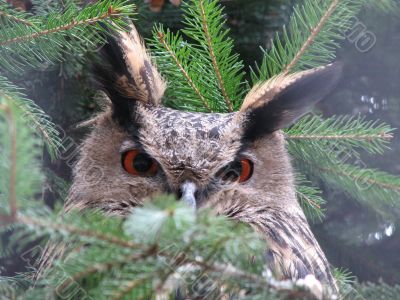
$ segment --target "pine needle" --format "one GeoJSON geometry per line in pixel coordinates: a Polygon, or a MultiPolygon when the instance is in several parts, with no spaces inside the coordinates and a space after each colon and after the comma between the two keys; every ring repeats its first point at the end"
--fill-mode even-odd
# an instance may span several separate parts
{"type": "Polygon", "coordinates": [[[325,150],[341,148],[351,153],[362,149],[371,154],[381,154],[388,148],[388,144],[393,137],[393,129],[388,125],[378,120],[374,121],[367,120],[362,116],[335,116],[325,119],[318,116],[309,115],[303,118],[290,128],[285,131],[289,143],[311,143],[317,149],[325,150]]]}
{"type": "Polygon", "coordinates": [[[29,99],[22,93],[22,89],[14,85],[7,80],[8,79],[0,75],[0,96],[1,96],[14,103],[22,110],[27,121],[42,137],[46,144],[48,150],[52,158],[55,159],[57,156],[59,151],[62,146],[62,142],[59,136],[59,132],[57,130],[55,125],[42,109],[39,108],[33,101],[29,99]]]}
{"type": "Polygon", "coordinates": [[[26,67],[41,67],[64,59],[65,54],[82,51],[96,47],[104,41],[104,37],[110,28],[117,29],[122,29],[127,24],[123,17],[128,17],[133,15],[134,5],[129,3],[125,0],[107,0],[97,2],[82,8],[72,1],[69,1],[63,13],[53,12],[45,16],[29,16],[18,12],[13,14],[11,10],[5,11],[5,7],[0,5],[0,9],[3,9],[3,18],[7,16],[7,22],[0,32],[0,67],[17,73],[26,71],[26,67]]]}

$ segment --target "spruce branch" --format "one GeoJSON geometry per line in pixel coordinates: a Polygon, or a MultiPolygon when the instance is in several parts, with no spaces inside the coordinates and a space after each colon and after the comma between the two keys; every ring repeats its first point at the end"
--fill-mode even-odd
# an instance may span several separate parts
{"type": "Polygon", "coordinates": [[[17,147],[16,126],[13,114],[11,107],[6,104],[1,104],[0,109],[4,111],[7,116],[11,149],[10,150],[10,163],[9,174],[10,172],[9,179],[9,199],[10,213],[11,219],[15,219],[17,215],[17,211],[16,186],[16,174],[17,156],[16,158],[17,152],[17,147]]]}
{"type": "Polygon", "coordinates": [[[210,36],[209,26],[207,20],[204,4],[204,0],[199,0],[200,12],[202,20],[203,28],[206,39],[209,52],[212,62],[212,64],[218,80],[218,84],[223,95],[225,101],[227,105],[229,112],[233,112],[233,107],[232,102],[227,93],[218,64],[211,35],[210,36]]]}
{"type": "Polygon", "coordinates": [[[356,283],[354,288],[352,292],[348,294],[345,299],[348,300],[357,299],[355,300],[374,299],[379,299],[379,298],[387,300],[397,300],[400,293],[400,285],[398,284],[390,285],[386,283],[382,280],[378,280],[380,281],[376,283],[369,282],[363,283],[356,283]]]}
{"type": "Polygon", "coordinates": [[[158,39],[163,46],[168,52],[171,57],[179,69],[189,85],[190,86],[201,101],[204,107],[207,111],[211,112],[211,110],[205,98],[200,91],[189,75],[182,63],[178,58],[176,54],[172,49],[170,45],[166,42],[165,35],[162,31],[158,31],[157,33],[158,39]]]}
{"type": "Polygon", "coordinates": [[[289,151],[294,158],[296,165],[313,178],[320,178],[329,185],[345,192],[360,203],[369,208],[373,211],[383,216],[394,216],[400,213],[400,204],[398,200],[400,195],[400,180],[398,177],[379,170],[354,165],[341,158],[342,153],[334,151],[324,151],[313,146],[308,143],[297,143],[290,145],[289,151]]]}
{"type": "Polygon", "coordinates": [[[234,53],[234,42],[229,36],[230,30],[224,27],[226,22],[223,9],[218,0],[211,0],[193,1],[193,0],[183,4],[184,18],[183,22],[185,25],[181,32],[192,41],[193,57],[203,64],[206,71],[203,76],[206,84],[218,91],[214,97],[210,99],[218,110],[216,112],[226,112],[238,110],[244,97],[247,88],[246,83],[243,79],[244,75],[243,64],[237,53],[234,53]]]}
{"type": "Polygon", "coordinates": [[[243,65],[237,54],[233,52],[233,40],[229,37],[229,30],[224,28],[225,22],[222,9],[217,0],[204,0],[200,1],[190,1],[183,4],[184,17],[183,21],[185,28],[172,35],[169,30],[164,31],[161,26],[156,26],[151,44],[158,68],[174,88],[167,89],[165,105],[176,108],[196,111],[231,112],[239,109],[247,88],[244,79],[243,65]],[[178,66],[179,73],[171,68],[173,64],[178,66]]]}
{"type": "Polygon", "coordinates": [[[323,120],[320,116],[314,116],[310,115],[303,118],[290,128],[285,131],[289,144],[296,143],[312,143],[316,150],[321,149],[322,151],[340,148],[346,150],[350,153],[355,153],[356,149],[362,149],[372,154],[382,154],[388,148],[388,144],[393,137],[393,129],[388,125],[378,120],[374,121],[367,120],[361,116],[334,116],[323,120]]]}
{"type": "Polygon", "coordinates": [[[98,241],[110,244],[113,244],[120,247],[128,248],[133,250],[137,250],[141,246],[124,239],[102,233],[98,231],[78,228],[70,225],[64,224],[64,222],[47,221],[36,218],[25,216],[20,216],[15,220],[19,223],[29,226],[34,226],[38,228],[47,229],[57,231],[63,231],[73,236],[79,236],[97,240],[98,241]]]}
{"type": "Polygon", "coordinates": [[[104,273],[110,271],[114,268],[119,267],[123,265],[131,263],[140,259],[144,259],[150,251],[146,251],[142,253],[136,253],[128,257],[122,259],[118,259],[111,261],[106,262],[98,263],[92,266],[90,266],[66,279],[64,282],[57,286],[57,288],[62,290],[67,287],[71,284],[75,282],[79,281],[93,274],[100,273],[104,273]]]}
{"type": "Polygon", "coordinates": [[[36,32],[26,35],[19,36],[12,38],[0,41],[0,46],[5,46],[14,43],[19,43],[34,39],[54,33],[71,30],[72,29],[84,25],[92,25],[109,18],[119,16],[120,12],[118,10],[114,10],[111,5],[108,11],[98,16],[79,21],[73,20],[66,24],[60,26],[45,30],[36,32]]]}
{"type": "Polygon", "coordinates": [[[324,14],[321,18],[319,22],[315,27],[310,30],[310,34],[307,39],[295,56],[287,65],[283,71],[283,74],[286,75],[290,73],[293,68],[294,68],[301,58],[311,45],[314,41],[325,25],[328,21],[330,17],[337,7],[339,0],[332,0],[330,5],[324,14]]]}
{"type": "Polygon", "coordinates": [[[27,201],[31,193],[36,193],[40,187],[42,182],[42,176],[39,170],[37,159],[39,157],[40,143],[36,135],[35,137],[32,129],[28,127],[21,110],[15,103],[14,99],[5,97],[0,92],[0,103],[1,107],[0,122],[0,139],[0,155],[3,161],[0,165],[0,187],[9,187],[1,190],[0,195],[0,214],[4,215],[1,221],[10,222],[17,218],[18,206],[23,206],[27,205],[31,207],[35,204],[27,201]],[[29,176],[26,176],[27,168],[29,164],[29,176]],[[20,199],[17,205],[17,199],[20,199]]]}
{"type": "Polygon", "coordinates": [[[313,221],[322,221],[324,214],[325,210],[323,207],[326,202],[321,196],[322,192],[315,187],[312,186],[310,181],[308,181],[304,175],[300,174],[296,174],[296,193],[299,200],[301,206],[306,216],[313,221]]]}
{"type": "Polygon", "coordinates": [[[337,167],[339,168],[320,167],[319,169],[324,172],[329,173],[343,177],[348,178],[353,181],[359,181],[368,188],[368,186],[381,188],[381,189],[394,191],[400,193],[400,179],[396,176],[391,175],[385,172],[373,169],[361,168],[356,167],[351,165],[342,164],[337,167]]]}
{"type": "Polygon", "coordinates": [[[19,88],[8,81],[8,79],[0,75],[0,96],[4,97],[8,101],[14,103],[23,113],[26,120],[42,137],[52,158],[55,159],[58,154],[59,149],[62,147],[62,143],[55,125],[40,107],[39,107],[31,100],[26,97],[21,88],[19,88]]]}
{"type": "Polygon", "coordinates": [[[144,282],[153,276],[153,274],[147,274],[147,275],[140,278],[136,278],[124,284],[125,285],[121,287],[123,288],[117,292],[111,299],[114,300],[118,300],[122,299],[127,295],[134,289],[144,282]]]}
{"type": "Polygon", "coordinates": [[[400,12],[400,8],[399,3],[395,0],[381,0],[379,1],[370,1],[367,5],[373,9],[375,9],[380,10],[386,13],[393,14],[397,14],[400,12]]]}
{"type": "Polygon", "coordinates": [[[25,19],[21,16],[13,15],[3,10],[2,6],[0,4],[0,17],[3,17],[12,21],[19,23],[21,23],[28,26],[33,26],[34,24],[29,21],[25,19]]]}
{"type": "Polygon", "coordinates": [[[65,57],[65,53],[83,51],[93,48],[104,41],[104,36],[109,33],[108,28],[121,29],[126,25],[125,17],[133,16],[133,4],[128,4],[126,0],[108,0],[94,3],[81,8],[71,1],[61,14],[53,12],[45,16],[33,16],[28,19],[32,26],[21,22],[12,21],[0,31],[0,66],[10,71],[17,72],[25,71],[27,67],[38,67],[42,68],[48,64],[52,64],[57,61],[62,61],[65,57]]]}
{"type": "Polygon", "coordinates": [[[263,50],[264,54],[263,59],[260,65],[256,64],[255,69],[251,71],[252,82],[255,83],[266,80],[282,72],[285,74],[320,66],[330,63],[335,57],[335,52],[338,47],[345,34],[352,26],[352,19],[369,0],[321,0],[304,0],[302,3],[295,6],[294,11],[290,19],[288,27],[284,26],[281,34],[276,36],[269,50],[263,50]]]}

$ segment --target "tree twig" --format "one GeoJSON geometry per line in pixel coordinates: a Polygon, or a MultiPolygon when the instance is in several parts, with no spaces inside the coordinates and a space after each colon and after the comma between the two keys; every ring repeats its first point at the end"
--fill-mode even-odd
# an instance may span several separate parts
{"type": "Polygon", "coordinates": [[[167,51],[168,51],[175,63],[178,67],[184,76],[190,86],[195,92],[198,96],[202,102],[205,108],[210,112],[212,111],[207,102],[205,98],[202,94],[189,75],[182,65],[178,58],[176,56],[174,52],[168,44],[166,43],[164,35],[162,32],[157,32],[159,40],[167,51]]]}
{"type": "Polygon", "coordinates": [[[144,276],[146,277],[136,278],[130,281],[117,293],[112,297],[112,300],[119,300],[121,299],[135,288],[140,284],[149,279],[149,276],[144,276]]]}
{"type": "Polygon", "coordinates": [[[232,102],[227,93],[217,61],[209,30],[206,17],[204,6],[204,0],[199,0],[200,9],[202,20],[202,24],[203,30],[205,35],[210,56],[215,73],[217,77],[219,87],[221,91],[224,98],[226,104],[228,108],[229,112],[233,112],[233,107],[232,102]]]}
{"type": "Polygon", "coordinates": [[[57,145],[44,127],[38,120],[35,116],[29,109],[25,109],[23,105],[20,104],[20,101],[15,101],[15,99],[9,95],[0,90],[0,95],[10,101],[13,101],[17,107],[24,111],[22,112],[31,120],[34,125],[35,129],[37,129],[45,140],[55,148],[57,153],[59,145],[57,145]]]}
{"type": "Polygon", "coordinates": [[[37,38],[54,33],[70,30],[78,26],[85,25],[91,25],[108,18],[114,16],[118,16],[119,12],[111,7],[108,11],[100,16],[84,20],[76,21],[75,20],[67,24],[57,27],[50,29],[37,32],[28,35],[20,36],[5,40],[0,42],[0,46],[5,46],[10,44],[23,42],[37,38]]]}
{"type": "MultiPolygon", "coordinates": [[[[364,177],[363,182],[380,187],[386,189],[393,190],[399,192],[400,192],[400,185],[396,185],[388,183],[383,182],[375,179],[369,178],[365,178],[364,177]]],[[[360,177],[361,176],[354,175],[350,173],[352,172],[346,172],[341,170],[335,169],[337,170],[332,170],[331,168],[321,167],[316,167],[322,171],[329,173],[351,178],[352,180],[359,181],[360,177]]]]}
{"type": "Polygon", "coordinates": [[[309,139],[316,140],[361,140],[372,141],[377,139],[390,140],[394,137],[393,136],[392,134],[385,133],[383,132],[379,134],[369,135],[365,135],[361,134],[359,135],[355,134],[331,135],[323,135],[294,134],[288,134],[286,135],[287,139],[294,140],[305,140],[309,139]]]}
{"type": "MultiPolygon", "coordinates": [[[[53,228],[63,229],[71,233],[78,235],[98,238],[100,240],[123,247],[136,250],[143,249],[143,253],[131,255],[136,260],[142,257],[153,257],[160,256],[172,260],[174,266],[178,267],[183,265],[190,264],[197,266],[205,270],[218,273],[223,276],[234,277],[239,279],[248,280],[252,282],[261,289],[269,288],[278,291],[284,291],[291,292],[296,285],[295,283],[291,282],[270,281],[258,275],[240,270],[229,264],[209,263],[200,257],[192,258],[188,257],[187,254],[181,251],[178,253],[171,253],[165,250],[159,250],[157,243],[149,248],[147,245],[136,244],[96,232],[78,229],[67,225],[54,224],[37,220],[32,218],[18,216],[13,222],[17,222],[29,225],[33,225],[48,228],[49,226],[53,228]]],[[[144,281],[150,279],[147,276],[142,278],[136,278],[129,282],[120,292],[115,295],[113,299],[120,299],[144,281]]],[[[99,270],[105,270],[112,267],[113,263],[109,262],[95,266],[76,274],[73,278],[76,280],[81,279],[99,270]]],[[[68,286],[65,282],[61,286],[68,286]]],[[[3,216],[0,216],[0,219],[4,220],[3,216]]]]}
{"type": "Polygon", "coordinates": [[[28,21],[13,15],[9,14],[8,13],[4,11],[0,11],[0,16],[4,16],[4,17],[12,20],[16,22],[24,24],[28,26],[33,26],[33,24],[32,23],[28,21]]]}
{"type": "Polygon", "coordinates": [[[16,179],[17,165],[16,167],[17,161],[17,139],[16,126],[12,110],[8,105],[0,105],[0,109],[4,111],[7,115],[9,131],[10,139],[10,159],[9,182],[9,200],[10,214],[12,219],[15,219],[17,215],[17,210],[16,187],[16,179]]]}
{"type": "Polygon", "coordinates": [[[312,206],[317,209],[321,209],[321,206],[313,200],[307,196],[305,194],[298,191],[295,192],[299,195],[299,196],[303,198],[312,206]]]}
{"type": "Polygon", "coordinates": [[[117,266],[126,264],[133,261],[143,258],[147,255],[147,251],[142,253],[137,253],[128,257],[124,257],[123,259],[108,262],[100,263],[90,266],[84,270],[73,275],[67,279],[55,288],[58,290],[63,290],[63,289],[87,276],[100,272],[106,272],[117,266]]]}
{"type": "Polygon", "coordinates": [[[323,28],[326,23],[329,19],[332,14],[335,10],[338,5],[339,1],[340,0],[332,0],[331,4],[319,22],[315,27],[311,29],[310,35],[292,60],[285,68],[283,72],[282,71],[283,75],[286,75],[291,72],[291,71],[301,58],[302,56],[312,44],[317,36],[323,28]]]}
{"type": "Polygon", "coordinates": [[[18,222],[28,225],[32,225],[41,227],[46,228],[52,228],[56,230],[63,230],[68,232],[71,234],[94,238],[99,240],[117,245],[121,247],[129,248],[134,249],[140,249],[141,245],[136,244],[129,241],[125,240],[112,236],[90,230],[86,230],[74,227],[69,225],[56,223],[52,222],[47,222],[33,218],[28,217],[24,216],[19,216],[17,219],[18,222]]]}

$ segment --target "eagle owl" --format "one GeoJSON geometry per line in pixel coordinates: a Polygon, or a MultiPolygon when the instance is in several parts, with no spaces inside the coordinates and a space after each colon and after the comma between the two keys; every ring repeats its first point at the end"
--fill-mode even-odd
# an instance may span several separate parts
{"type": "Polygon", "coordinates": [[[157,194],[171,193],[195,209],[206,207],[215,212],[246,223],[262,234],[268,246],[265,259],[278,278],[297,279],[311,274],[331,288],[337,289],[327,261],[312,233],[296,198],[293,172],[285,145],[285,136],[281,130],[309,111],[310,107],[327,95],[337,82],[341,72],[341,65],[335,64],[293,74],[280,75],[255,86],[245,98],[239,111],[224,114],[177,111],[163,106],[162,101],[167,84],[157,70],[133,25],[128,32],[118,32],[102,50],[102,61],[94,68],[97,81],[110,100],[105,110],[90,121],[93,129],[83,142],[80,157],[74,169],[74,179],[65,206],[65,210],[95,208],[111,215],[126,215],[135,207],[157,194]]]}

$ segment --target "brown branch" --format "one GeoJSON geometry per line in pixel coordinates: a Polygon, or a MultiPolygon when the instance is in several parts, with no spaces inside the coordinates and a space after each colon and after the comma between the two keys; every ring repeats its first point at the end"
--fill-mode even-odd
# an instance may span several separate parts
{"type": "Polygon", "coordinates": [[[61,26],[46,30],[23,36],[20,36],[6,40],[0,42],[0,46],[10,45],[9,44],[22,42],[34,39],[43,36],[58,32],[70,30],[78,26],[85,25],[91,25],[96,23],[100,21],[114,16],[118,16],[118,11],[111,8],[108,11],[100,16],[84,20],[78,21],[73,21],[67,24],[61,26]]]}
{"type": "Polygon", "coordinates": [[[149,279],[149,276],[145,276],[145,277],[134,279],[128,282],[125,287],[121,288],[123,289],[121,290],[112,297],[112,300],[119,300],[121,299],[135,288],[140,284],[149,279]]]}
{"type": "Polygon", "coordinates": [[[203,0],[199,0],[200,10],[201,11],[202,23],[203,30],[206,38],[210,56],[212,61],[212,63],[216,76],[217,76],[218,84],[223,96],[226,104],[228,108],[229,112],[233,112],[233,107],[232,102],[227,93],[222,77],[217,61],[209,30],[205,13],[204,4],[203,0]]]}
{"type": "MultiPolygon", "coordinates": [[[[256,284],[262,289],[269,288],[279,291],[291,291],[296,285],[292,282],[271,282],[257,275],[240,270],[231,265],[225,264],[209,263],[199,258],[190,258],[183,252],[177,253],[170,253],[164,250],[160,251],[156,244],[151,247],[144,248],[144,253],[132,255],[132,259],[138,259],[151,256],[161,256],[174,261],[174,266],[186,264],[192,264],[201,267],[203,270],[207,270],[221,274],[225,276],[241,279],[249,280],[256,284]]],[[[111,243],[119,246],[136,250],[143,248],[144,245],[136,244],[123,240],[99,233],[80,229],[70,226],[41,221],[26,217],[19,217],[9,221],[23,223],[23,224],[39,226],[48,228],[48,227],[65,230],[71,233],[89,237],[94,237],[103,241],[111,243]]],[[[112,267],[111,262],[107,263],[101,264],[88,269],[76,274],[73,277],[70,282],[74,279],[78,280],[97,271],[105,270],[112,267]]],[[[120,299],[144,281],[152,277],[136,278],[129,282],[127,286],[112,299],[120,299]]],[[[0,220],[6,220],[10,216],[0,216],[0,220]]],[[[61,286],[66,287],[68,282],[64,282],[61,286]]]]}
{"type": "Polygon", "coordinates": [[[132,261],[135,261],[142,258],[146,257],[148,253],[144,252],[145,253],[137,253],[133,255],[123,258],[125,259],[101,263],[98,263],[94,265],[89,267],[84,270],[73,275],[67,279],[62,283],[55,288],[61,291],[70,285],[75,283],[83,278],[92,274],[99,273],[103,273],[108,271],[115,267],[120,265],[124,265],[132,261]]]}
{"type": "Polygon", "coordinates": [[[9,200],[10,214],[12,219],[15,219],[17,215],[17,207],[16,190],[17,156],[17,137],[16,126],[12,110],[11,110],[10,106],[6,105],[0,105],[0,109],[5,111],[8,121],[10,140],[10,154],[9,187],[9,200]]]}
{"type": "Polygon", "coordinates": [[[321,209],[321,206],[313,200],[305,195],[305,194],[298,191],[295,192],[299,195],[299,196],[303,198],[312,206],[318,209],[321,209]]]}
{"type": "Polygon", "coordinates": [[[134,249],[140,249],[141,245],[133,243],[129,241],[118,238],[108,235],[93,231],[89,230],[80,229],[69,225],[63,224],[59,224],[52,222],[46,222],[32,218],[19,216],[17,219],[18,222],[28,225],[32,225],[47,228],[52,228],[56,230],[63,230],[68,232],[71,234],[94,238],[99,240],[117,245],[121,247],[129,248],[134,249]]]}
{"type": "MultiPolygon", "coordinates": [[[[369,178],[362,182],[364,182],[369,184],[378,186],[382,188],[387,189],[398,191],[400,192],[400,185],[395,185],[379,181],[374,179],[369,178]]],[[[359,180],[359,176],[353,175],[344,171],[338,170],[333,170],[329,168],[323,167],[316,167],[322,171],[333,174],[344,176],[356,181],[359,180]]]]}
{"type": "Polygon", "coordinates": [[[28,26],[32,26],[34,25],[30,22],[21,18],[19,18],[13,15],[7,13],[3,11],[0,11],[0,16],[3,16],[16,22],[24,24],[28,26]]]}
{"type": "Polygon", "coordinates": [[[332,0],[331,4],[317,25],[317,26],[312,29],[311,30],[310,35],[290,63],[286,66],[283,72],[283,75],[287,75],[298,62],[301,58],[302,56],[312,44],[317,36],[323,28],[329,18],[335,10],[339,2],[339,0],[332,0]]]}
{"type": "Polygon", "coordinates": [[[181,63],[176,56],[174,52],[166,42],[165,39],[164,35],[162,32],[158,32],[158,36],[159,40],[163,45],[166,50],[167,50],[174,61],[186,79],[191,88],[193,89],[198,96],[202,102],[205,108],[210,112],[212,111],[209,106],[206,100],[198,88],[192,80],[189,75],[186,71],[181,63]]]}
{"type": "Polygon", "coordinates": [[[390,140],[394,137],[393,136],[392,134],[385,133],[383,132],[379,134],[369,135],[359,135],[355,134],[349,135],[343,134],[345,135],[309,135],[305,134],[305,135],[288,134],[286,135],[287,139],[296,140],[305,139],[305,140],[309,139],[316,140],[337,140],[346,139],[361,140],[372,141],[377,139],[390,140]]]}
{"type": "Polygon", "coordinates": [[[10,96],[6,94],[0,90],[0,95],[7,99],[7,100],[11,101],[24,112],[24,115],[28,116],[30,119],[35,125],[35,129],[39,130],[43,138],[51,144],[56,148],[58,148],[58,145],[54,144],[53,140],[52,139],[42,125],[37,119],[32,112],[27,109],[23,108],[25,107],[18,102],[20,101],[15,101],[15,99],[10,96]]]}
{"type": "MultiPolygon", "coordinates": [[[[47,228],[52,228],[58,230],[64,230],[76,235],[84,236],[98,239],[122,247],[137,250],[143,248],[143,245],[137,244],[117,238],[97,232],[87,230],[83,230],[72,226],[63,224],[63,225],[50,222],[46,222],[28,217],[20,216],[15,219],[9,221],[14,223],[17,222],[28,225],[32,225],[47,228]]],[[[181,252],[178,254],[174,253],[170,253],[164,250],[159,252],[156,245],[147,250],[146,256],[154,256],[159,255],[174,260],[175,264],[190,263],[213,271],[226,273],[237,277],[254,280],[260,283],[266,284],[267,282],[257,276],[257,275],[237,270],[232,272],[233,268],[232,266],[209,264],[203,261],[196,259],[189,258],[186,254],[181,252]]],[[[4,223],[8,216],[0,216],[4,223]]]]}

